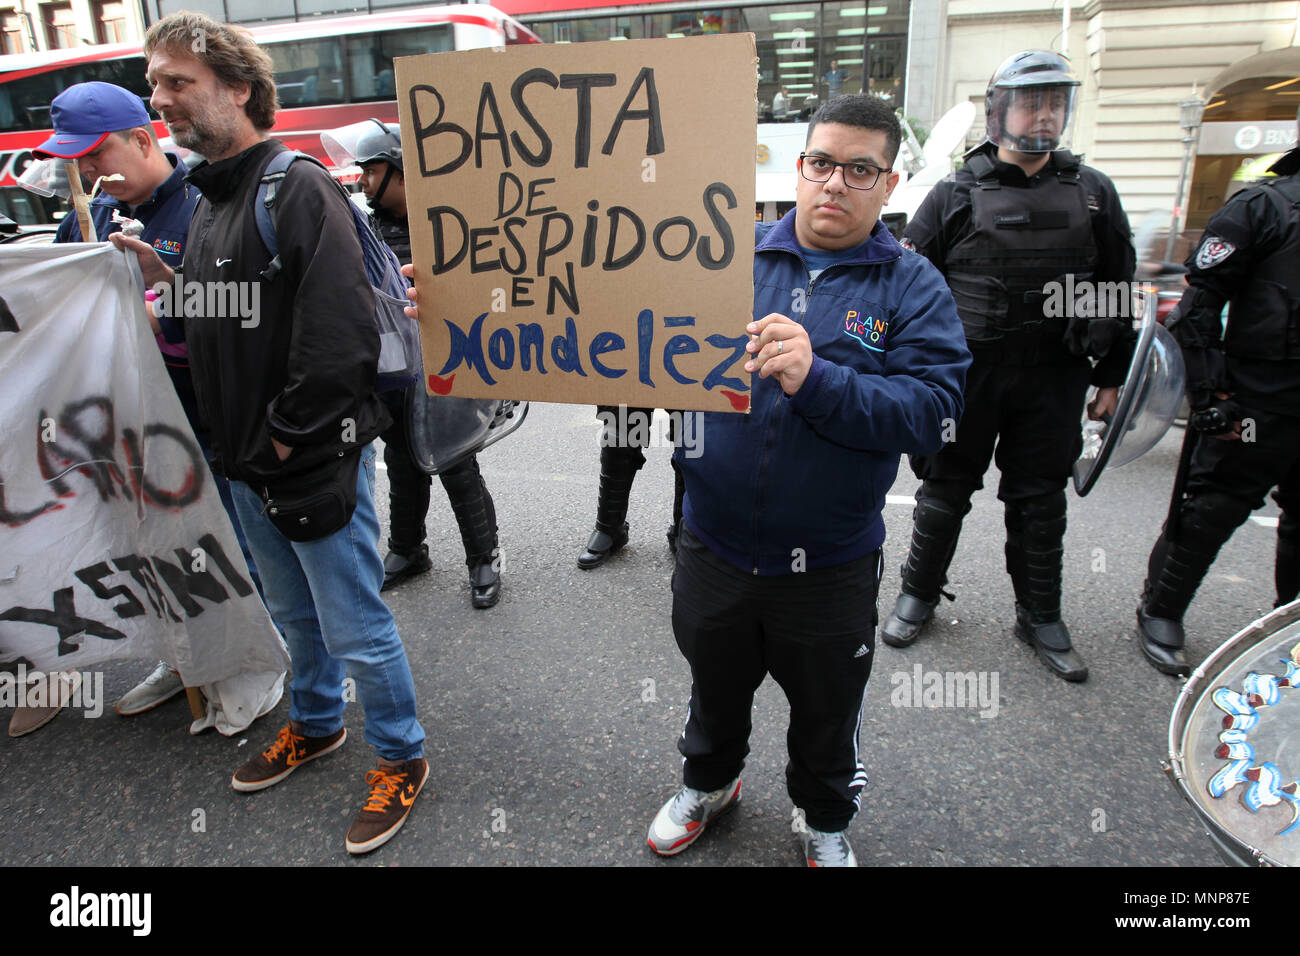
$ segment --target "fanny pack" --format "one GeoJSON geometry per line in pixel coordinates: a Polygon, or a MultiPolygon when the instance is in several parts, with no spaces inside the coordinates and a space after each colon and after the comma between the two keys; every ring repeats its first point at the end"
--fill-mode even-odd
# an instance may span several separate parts
{"type": "Polygon", "coordinates": [[[261,489],[260,496],[266,504],[261,511],[285,537],[293,541],[308,542],[322,539],[345,527],[350,521],[356,506],[358,469],[364,445],[345,453],[327,469],[321,468],[305,474],[287,477],[261,489]]]}

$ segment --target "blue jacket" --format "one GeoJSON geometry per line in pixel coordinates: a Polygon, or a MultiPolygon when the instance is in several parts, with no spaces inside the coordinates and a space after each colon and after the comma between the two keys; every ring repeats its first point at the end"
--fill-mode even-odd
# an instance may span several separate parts
{"type": "MultiPolygon", "coordinates": [[[[174,269],[180,268],[183,258],[184,245],[193,212],[200,198],[198,190],[184,182],[188,171],[172,154],[167,154],[174,167],[171,174],[146,201],[138,206],[133,217],[143,223],[145,228],[141,238],[152,245],[164,263],[174,269]]],[[[115,209],[125,216],[131,216],[129,206],[102,192],[90,204],[90,212],[98,240],[103,242],[109,234],[119,231],[120,227],[110,220],[115,209]]],[[[56,242],[83,242],[76,212],[69,212],[61,222],[56,235],[56,242]]]]}
{"type": "Polygon", "coordinates": [[[796,241],[793,210],[778,222],[756,225],[753,319],[775,312],[800,320],[807,330],[815,356],[808,377],[794,397],[786,397],[774,379],[753,376],[750,414],[706,413],[695,459],[679,447],[675,458],[687,484],[683,515],[692,532],[712,551],[747,573],[776,574],[840,565],[874,552],[884,541],[884,499],[896,477],[900,454],[934,454],[953,433],[963,407],[964,378],[971,359],[955,304],[941,275],[924,257],[903,249],[881,222],[852,258],[828,267],[813,283],[796,241]],[[801,318],[796,310],[800,300],[807,306],[801,318]]]}
{"type": "MultiPolygon", "coordinates": [[[[120,231],[120,225],[111,221],[114,210],[145,225],[141,239],[153,246],[164,263],[175,270],[181,267],[186,239],[193,212],[200,198],[199,190],[186,183],[187,169],[172,153],[167,155],[173,166],[171,174],[132,215],[129,205],[101,192],[90,204],[90,212],[98,241],[104,241],[110,234],[120,231]]],[[[188,420],[202,444],[207,444],[207,430],[199,416],[182,328],[176,323],[172,336],[158,336],[165,365],[188,420]]],[[[70,211],[61,222],[54,241],[61,243],[83,241],[76,211],[70,211]]]]}

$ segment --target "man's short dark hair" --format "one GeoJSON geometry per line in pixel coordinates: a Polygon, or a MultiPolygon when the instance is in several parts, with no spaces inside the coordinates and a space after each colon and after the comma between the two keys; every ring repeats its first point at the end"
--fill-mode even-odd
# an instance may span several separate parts
{"type": "Polygon", "coordinates": [[[810,141],[814,130],[819,123],[834,123],[881,131],[886,134],[886,161],[892,165],[897,157],[901,141],[901,128],[893,108],[881,98],[868,94],[859,94],[838,95],[825,103],[812,115],[808,126],[806,143],[810,141]]]}

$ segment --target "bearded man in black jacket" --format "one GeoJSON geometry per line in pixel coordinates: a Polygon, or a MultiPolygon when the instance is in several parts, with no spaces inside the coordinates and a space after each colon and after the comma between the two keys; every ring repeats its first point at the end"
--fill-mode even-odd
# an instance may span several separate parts
{"type": "Polygon", "coordinates": [[[379,596],[383,573],[373,495],[375,454],[371,442],[391,421],[374,388],[380,345],[361,247],[347,199],[322,168],[310,162],[293,163],[278,183],[274,217],[280,268],[273,276],[254,216],[254,201],[264,170],[284,146],[267,138],[277,106],[271,59],[246,32],[197,13],[182,12],[163,18],[150,29],[144,46],[153,104],[175,141],[207,157],[189,176],[203,197],[195,211],[181,273],[175,276],[144,243],[114,236],[114,242],[137,253],[147,285],[183,278],[183,316],[159,317],[164,324],[182,319],[200,413],[211,429],[214,468],[229,478],[239,517],[262,576],[268,609],[283,629],[294,666],[289,724],[270,747],[235,772],[231,785],[240,792],[260,791],[281,781],[303,764],[343,745],[344,677],[349,671],[366,715],[366,740],[379,752],[378,766],[366,774],[369,795],[345,839],[349,853],[370,853],[401,828],[428,774],[411,672],[391,613],[379,596]],[[231,289],[238,289],[239,314],[221,315],[231,289]],[[226,295],[190,296],[193,288],[226,295]]]}

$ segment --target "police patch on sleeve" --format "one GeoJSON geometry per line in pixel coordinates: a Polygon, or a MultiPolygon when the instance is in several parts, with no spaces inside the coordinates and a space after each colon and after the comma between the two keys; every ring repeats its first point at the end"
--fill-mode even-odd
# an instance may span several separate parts
{"type": "Polygon", "coordinates": [[[1236,251],[1236,246],[1217,236],[1206,235],[1203,240],[1197,252],[1195,264],[1199,269],[1206,270],[1212,268],[1222,262],[1236,251]]]}

